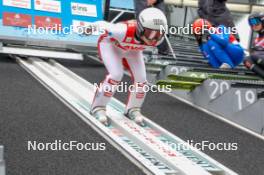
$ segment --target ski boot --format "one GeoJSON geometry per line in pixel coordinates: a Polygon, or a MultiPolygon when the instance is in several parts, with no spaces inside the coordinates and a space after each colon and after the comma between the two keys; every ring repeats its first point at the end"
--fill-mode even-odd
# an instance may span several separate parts
{"type": "Polygon", "coordinates": [[[90,114],[96,118],[96,119],[106,126],[109,126],[110,124],[109,118],[108,117],[106,113],[106,108],[104,107],[96,107],[90,111],[90,114]]]}
{"type": "Polygon", "coordinates": [[[131,108],[133,109],[129,109],[128,112],[124,115],[131,120],[134,120],[139,126],[144,127],[146,126],[146,124],[144,120],[143,116],[140,111],[140,108],[131,108]]]}
{"type": "Polygon", "coordinates": [[[224,63],[218,68],[223,69],[231,69],[231,66],[229,65],[230,64],[224,63]]]}

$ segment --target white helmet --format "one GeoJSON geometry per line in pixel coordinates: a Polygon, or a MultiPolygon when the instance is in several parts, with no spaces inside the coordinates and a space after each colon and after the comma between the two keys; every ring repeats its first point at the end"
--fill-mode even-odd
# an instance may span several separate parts
{"type": "Polygon", "coordinates": [[[138,21],[138,32],[139,36],[145,36],[147,39],[152,40],[160,40],[164,35],[167,31],[167,19],[164,13],[160,10],[156,8],[151,7],[144,10],[139,14],[138,21]]]}

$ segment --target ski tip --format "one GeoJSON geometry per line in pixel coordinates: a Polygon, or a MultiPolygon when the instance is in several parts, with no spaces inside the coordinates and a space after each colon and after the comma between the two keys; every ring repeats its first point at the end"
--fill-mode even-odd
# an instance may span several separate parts
{"type": "Polygon", "coordinates": [[[162,88],[171,88],[173,90],[183,90],[190,91],[194,90],[197,86],[201,85],[201,83],[185,81],[181,81],[169,80],[160,80],[155,84],[158,86],[162,88]]]}

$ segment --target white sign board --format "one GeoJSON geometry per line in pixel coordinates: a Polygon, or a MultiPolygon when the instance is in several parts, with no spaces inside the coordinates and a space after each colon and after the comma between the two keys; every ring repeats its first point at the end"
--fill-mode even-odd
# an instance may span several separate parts
{"type": "Polygon", "coordinates": [[[87,16],[93,17],[97,17],[97,12],[96,5],[87,4],[79,3],[72,2],[71,5],[71,7],[72,15],[87,16]]]}
{"type": "Polygon", "coordinates": [[[4,6],[8,6],[20,8],[31,9],[31,0],[3,0],[3,4],[4,6]]]}
{"type": "Polygon", "coordinates": [[[56,0],[34,0],[35,10],[45,11],[50,12],[61,13],[61,2],[56,0]]]}

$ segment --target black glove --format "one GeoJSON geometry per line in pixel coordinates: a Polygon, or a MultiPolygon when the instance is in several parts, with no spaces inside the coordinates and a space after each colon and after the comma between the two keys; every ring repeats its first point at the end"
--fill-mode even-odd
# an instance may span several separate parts
{"type": "Polygon", "coordinates": [[[203,43],[203,39],[202,35],[195,35],[196,40],[199,46],[201,46],[203,43]]]}
{"type": "Polygon", "coordinates": [[[209,29],[205,29],[203,32],[202,38],[204,39],[202,40],[208,41],[209,37],[210,39],[210,34],[209,29]]]}

